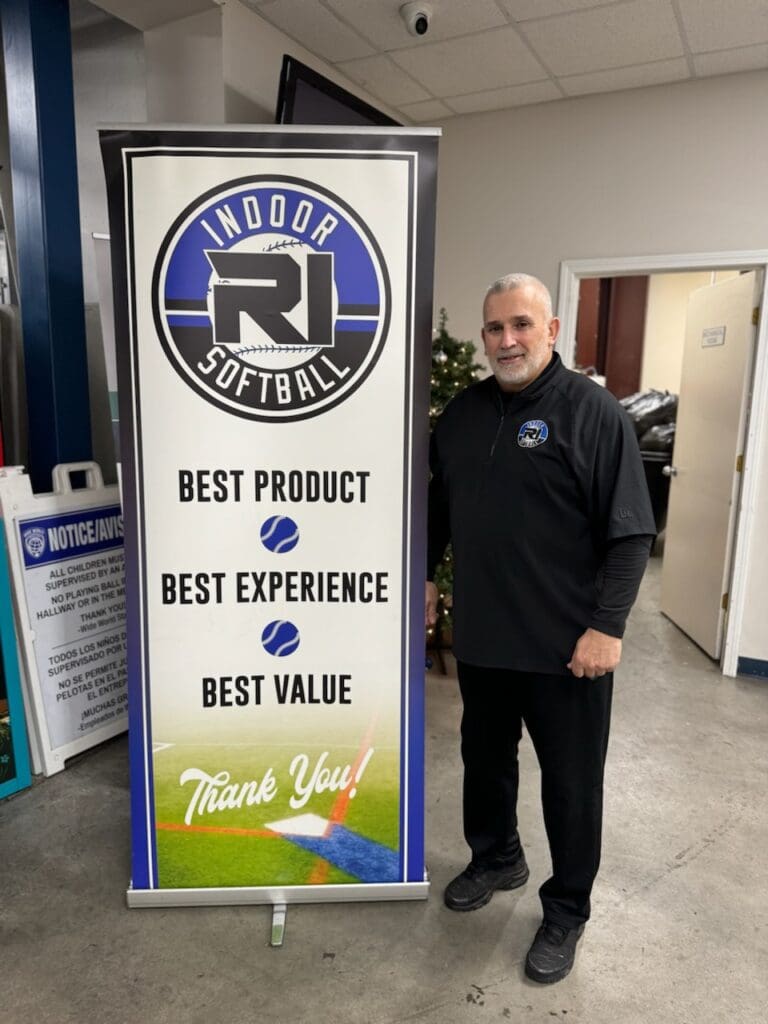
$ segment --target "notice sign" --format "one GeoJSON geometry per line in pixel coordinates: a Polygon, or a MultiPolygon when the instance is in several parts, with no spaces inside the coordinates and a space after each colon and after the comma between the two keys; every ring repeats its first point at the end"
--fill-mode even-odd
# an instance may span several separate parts
{"type": "Polygon", "coordinates": [[[425,895],[423,844],[423,604],[427,405],[430,356],[436,133],[318,129],[223,132],[150,129],[101,133],[110,200],[126,532],[134,891],[230,889],[232,901],[268,901],[275,886],[284,895],[357,888],[361,899],[425,895]]]}
{"type": "Polygon", "coordinates": [[[702,333],[701,347],[713,347],[725,345],[726,328],[724,325],[715,327],[705,328],[702,333]]]}
{"type": "Polygon", "coordinates": [[[119,504],[105,507],[17,520],[28,621],[34,640],[34,653],[50,743],[53,749],[65,746],[106,725],[117,724],[127,716],[123,542],[123,522],[119,504]]]}

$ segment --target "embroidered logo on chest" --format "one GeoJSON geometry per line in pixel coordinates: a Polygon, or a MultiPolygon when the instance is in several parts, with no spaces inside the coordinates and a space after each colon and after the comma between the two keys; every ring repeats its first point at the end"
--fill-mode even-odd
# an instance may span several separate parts
{"type": "Polygon", "coordinates": [[[538,420],[528,420],[520,428],[517,437],[517,442],[520,447],[527,448],[534,448],[544,443],[547,439],[549,435],[549,429],[545,422],[538,420]]]}

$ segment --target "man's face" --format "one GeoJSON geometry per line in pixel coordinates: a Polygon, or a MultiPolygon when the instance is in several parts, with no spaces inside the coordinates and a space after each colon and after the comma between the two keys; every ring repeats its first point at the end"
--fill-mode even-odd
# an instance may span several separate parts
{"type": "Polygon", "coordinates": [[[552,350],[559,330],[558,318],[548,318],[546,306],[540,290],[532,285],[525,285],[510,291],[490,294],[485,301],[482,334],[485,350],[495,376],[502,390],[512,392],[520,391],[537,378],[549,364],[552,350]]]}

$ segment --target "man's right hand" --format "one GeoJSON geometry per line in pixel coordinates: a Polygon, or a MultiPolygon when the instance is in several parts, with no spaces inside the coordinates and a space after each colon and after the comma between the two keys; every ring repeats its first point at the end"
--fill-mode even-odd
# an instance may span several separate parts
{"type": "Polygon", "coordinates": [[[434,582],[426,581],[425,609],[426,626],[430,627],[435,625],[437,621],[437,617],[438,589],[434,582]]]}

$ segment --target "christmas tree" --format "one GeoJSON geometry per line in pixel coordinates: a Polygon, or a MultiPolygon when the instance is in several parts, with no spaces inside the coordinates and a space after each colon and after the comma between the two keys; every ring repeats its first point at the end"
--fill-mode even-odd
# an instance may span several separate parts
{"type": "MultiPolygon", "coordinates": [[[[440,308],[439,324],[433,336],[430,405],[430,428],[432,428],[443,409],[456,394],[485,374],[485,368],[474,361],[475,347],[473,343],[455,339],[448,333],[447,326],[448,317],[445,308],[440,308]]],[[[452,624],[451,614],[453,582],[452,553],[450,544],[434,576],[439,595],[437,624],[434,630],[430,630],[430,638],[438,647],[448,642],[452,624]]]]}
{"type": "Polygon", "coordinates": [[[447,331],[447,311],[441,307],[439,317],[439,324],[433,335],[430,405],[430,429],[434,427],[436,420],[449,401],[461,390],[483,375],[483,367],[474,361],[475,347],[473,343],[454,339],[447,331]]]}

